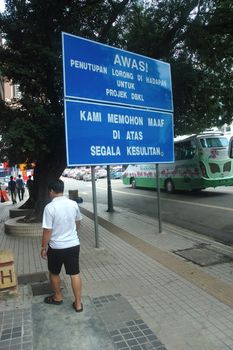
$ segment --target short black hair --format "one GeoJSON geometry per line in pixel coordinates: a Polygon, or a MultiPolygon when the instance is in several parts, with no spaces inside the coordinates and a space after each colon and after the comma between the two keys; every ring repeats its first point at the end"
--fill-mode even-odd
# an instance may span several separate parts
{"type": "Polygon", "coordinates": [[[64,191],[64,182],[62,180],[58,179],[56,180],[51,183],[50,183],[48,187],[49,191],[53,190],[56,193],[63,193],[64,191]]]}

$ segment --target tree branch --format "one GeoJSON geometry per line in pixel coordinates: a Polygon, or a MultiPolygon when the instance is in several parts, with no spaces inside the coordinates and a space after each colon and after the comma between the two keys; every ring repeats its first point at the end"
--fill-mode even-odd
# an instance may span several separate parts
{"type": "Polygon", "coordinates": [[[99,37],[101,42],[106,42],[108,34],[113,24],[116,20],[117,18],[123,11],[126,6],[131,0],[122,0],[121,3],[118,4],[111,0],[108,0],[109,4],[111,5],[113,10],[109,17],[109,18],[106,24],[102,29],[100,33],[100,37],[99,37]]]}

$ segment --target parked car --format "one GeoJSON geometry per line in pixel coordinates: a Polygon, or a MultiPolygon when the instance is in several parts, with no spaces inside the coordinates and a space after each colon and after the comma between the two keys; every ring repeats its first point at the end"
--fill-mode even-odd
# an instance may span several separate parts
{"type": "MultiPolygon", "coordinates": [[[[83,181],[92,181],[92,177],[91,173],[87,173],[83,175],[83,181]]],[[[95,173],[95,180],[97,180],[97,177],[95,173]]]]}
{"type": "Polygon", "coordinates": [[[73,170],[72,168],[68,175],[69,178],[75,178],[76,176],[77,171],[74,167],[73,170]]]}
{"type": "Polygon", "coordinates": [[[83,176],[85,175],[85,170],[80,170],[82,171],[78,171],[75,178],[78,180],[83,180],[83,176]]]}
{"type": "Polygon", "coordinates": [[[95,171],[97,178],[106,178],[107,176],[107,170],[105,169],[99,169],[95,171]]]}
{"type": "Polygon", "coordinates": [[[121,179],[123,173],[121,171],[117,171],[115,172],[111,172],[110,174],[110,178],[113,179],[121,179]]]}
{"type": "Polygon", "coordinates": [[[73,171],[73,169],[71,168],[67,168],[63,171],[62,176],[67,177],[71,177],[71,175],[73,171]]]}

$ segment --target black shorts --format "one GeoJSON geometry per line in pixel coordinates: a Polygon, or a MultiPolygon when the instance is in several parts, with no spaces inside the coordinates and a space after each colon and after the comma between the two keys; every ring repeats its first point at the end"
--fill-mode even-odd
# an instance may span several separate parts
{"type": "Polygon", "coordinates": [[[80,273],[79,266],[79,259],[80,245],[78,245],[73,247],[62,249],[54,249],[49,246],[48,249],[47,253],[48,261],[48,270],[53,274],[58,275],[60,272],[63,264],[64,264],[66,272],[66,274],[71,275],[75,275],[80,273]]]}

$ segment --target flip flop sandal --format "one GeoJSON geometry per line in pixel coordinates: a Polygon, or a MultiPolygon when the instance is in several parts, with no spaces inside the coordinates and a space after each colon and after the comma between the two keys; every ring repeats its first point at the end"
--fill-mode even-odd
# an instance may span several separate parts
{"type": "Polygon", "coordinates": [[[75,305],[75,303],[74,301],[72,305],[74,309],[74,310],[79,313],[83,311],[83,305],[81,302],[81,309],[77,309],[75,305]]]}
{"type": "Polygon", "coordinates": [[[47,296],[46,298],[45,296],[44,302],[48,304],[57,305],[61,305],[63,302],[63,300],[57,301],[58,300],[54,300],[53,296],[47,296]]]}

